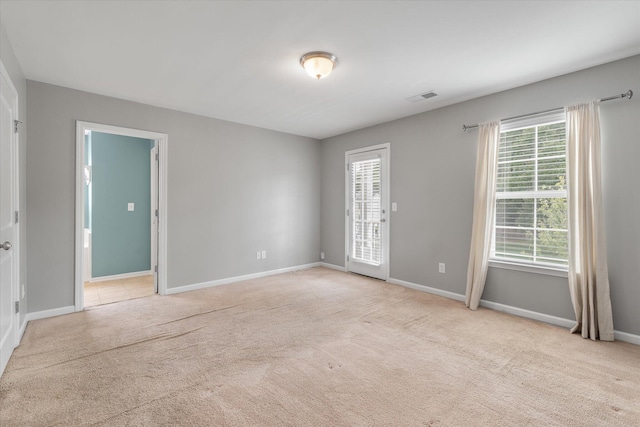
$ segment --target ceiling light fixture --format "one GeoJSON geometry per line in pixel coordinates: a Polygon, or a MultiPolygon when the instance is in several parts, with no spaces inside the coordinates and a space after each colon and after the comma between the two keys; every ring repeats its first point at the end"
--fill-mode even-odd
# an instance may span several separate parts
{"type": "Polygon", "coordinates": [[[301,65],[311,77],[320,79],[328,76],[337,65],[337,59],[335,55],[327,52],[316,51],[314,52],[310,52],[304,55],[300,59],[300,63],[301,65]]]}

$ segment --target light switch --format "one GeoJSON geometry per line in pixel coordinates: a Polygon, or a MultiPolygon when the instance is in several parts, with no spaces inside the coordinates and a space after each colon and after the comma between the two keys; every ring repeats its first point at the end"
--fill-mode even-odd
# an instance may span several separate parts
{"type": "Polygon", "coordinates": [[[393,212],[397,211],[397,203],[393,202],[392,205],[392,211],[395,211],[393,212]]]}
{"type": "Polygon", "coordinates": [[[134,203],[128,203],[128,211],[134,211],[134,203]]]}

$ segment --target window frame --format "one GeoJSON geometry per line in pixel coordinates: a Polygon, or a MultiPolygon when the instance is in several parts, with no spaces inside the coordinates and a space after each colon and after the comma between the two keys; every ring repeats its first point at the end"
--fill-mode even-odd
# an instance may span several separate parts
{"type": "MultiPolygon", "coordinates": [[[[537,261],[533,262],[519,262],[516,258],[496,257],[497,204],[500,199],[524,198],[534,200],[534,216],[537,212],[537,200],[547,198],[567,198],[569,190],[537,190],[538,174],[537,166],[539,162],[538,151],[539,143],[536,139],[534,160],[536,165],[534,179],[536,183],[533,190],[518,192],[498,192],[496,187],[494,207],[494,216],[492,228],[492,235],[489,259],[489,266],[502,269],[515,270],[562,277],[568,277],[568,266],[537,261]]],[[[549,125],[562,122],[566,123],[566,116],[564,108],[552,111],[501,121],[500,126],[500,139],[504,132],[519,130],[533,127],[549,125]]],[[[540,230],[534,217],[533,230],[540,230]]],[[[535,255],[535,237],[534,239],[534,259],[535,255]]],[[[567,164],[565,159],[565,177],[567,164]]]]}

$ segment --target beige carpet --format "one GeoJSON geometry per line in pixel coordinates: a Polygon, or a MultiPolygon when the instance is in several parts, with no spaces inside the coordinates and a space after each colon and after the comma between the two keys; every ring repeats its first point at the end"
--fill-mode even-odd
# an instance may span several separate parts
{"type": "Polygon", "coordinates": [[[31,322],[0,381],[0,426],[149,425],[252,426],[495,426],[499,425],[624,426],[640,425],[640,347],[620,342],[610,343],[592,342],[555,327],[487,310],[469,311],[461,303],[363,277],[318,268],[166,297],[154,296],[97,307],[84,312],[31,322]]]}

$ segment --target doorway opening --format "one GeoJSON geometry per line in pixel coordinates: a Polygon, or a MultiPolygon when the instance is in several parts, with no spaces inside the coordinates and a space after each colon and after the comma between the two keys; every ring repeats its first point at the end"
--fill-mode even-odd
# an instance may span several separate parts
{"type": "Polygon", "coordinates": [[[167,135],[158,133],[78,121],[76,146],[77,164],[76,191],[76,249],[75,307],[78,312],[86,306],[98,305],[166,292],[166,193],[167,135]]]}

